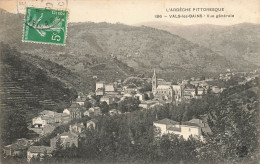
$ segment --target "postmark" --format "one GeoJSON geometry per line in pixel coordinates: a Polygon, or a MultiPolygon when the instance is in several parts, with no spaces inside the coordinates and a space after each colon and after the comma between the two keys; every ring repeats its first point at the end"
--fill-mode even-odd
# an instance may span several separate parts
{"type": "Polygon", "coordinates": [[[68,16],[68,11],[52,9],[43,8],[27,7],[25,16],[24,25],[23,36],[22,41],[24,42],[28,42],[41,43],[48,44],[65,45],[66,41],[67,26],[68,16]]]}
{"type": "Polygon", "coordinates": [[[17,0],[17,13],[21,16],[26,13],[26,8],[29,7],[41,8],[52,9],[63,10],[67,10],[68,0],[17,0]]]}

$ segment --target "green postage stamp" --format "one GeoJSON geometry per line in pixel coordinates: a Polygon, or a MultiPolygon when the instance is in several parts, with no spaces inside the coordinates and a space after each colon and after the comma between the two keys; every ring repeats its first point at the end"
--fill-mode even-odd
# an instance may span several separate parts
{"type": "Polygon", "coordinates": [[[68,11],[40,8],[28,7],[27,6],[26,11],[24,26],[23,37],[22,41],[25,42],[31,42],[48,44],[52,44],[65,45],[66,40],[67,26],[68,15],[68,11]]]}

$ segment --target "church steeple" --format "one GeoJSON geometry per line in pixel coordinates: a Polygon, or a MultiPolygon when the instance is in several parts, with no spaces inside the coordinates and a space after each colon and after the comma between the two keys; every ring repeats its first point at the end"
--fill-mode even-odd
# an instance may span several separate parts
{"type": "Polygon", "coordinates": [[[155,93],[157,88],[157,81],[156,72],[154,68],[154,73],[152,79],[152,92],[155,93]]]}
{"type": "Polygon", "coordinates": [[[153,78],[156,78],[156,72],[154,68],[154,71],[153,78]]]}

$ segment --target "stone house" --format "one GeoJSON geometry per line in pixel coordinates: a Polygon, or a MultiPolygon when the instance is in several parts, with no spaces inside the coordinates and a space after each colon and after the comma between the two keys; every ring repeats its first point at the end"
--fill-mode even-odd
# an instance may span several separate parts
{"type": "Polygon", "coordinates": [[[50,140],[50,144],[52,148],[56,148],[56,144],[59,139],[61,144],[61,145],[63,148],[70,147],[74,144],[77,148],[78,146],[78,135],[70,132],[64,132],[61,134],[59,134],[50,140]]]}
{"type": "Polygon", "coordinates": [[[14,143],[3,147],[3,154],[5,157],[10,156],[17,156],[19,157],[26,156],[26,151],[28,148],[32,143],[33,142],[24,138],[20,138],[22,139],[16,139],[18,140],[14,143]]]}
{"type": "Polygon", "coordinates": [[[27,161],[30,162],[30,160],[34,157],[38,157],[39,155],[41,161],[42,159],[43,161],[44,156],[46,155],[51,157],[52,155],[53,149],[52,147],[42,146],[30,146],[28,150],[27,151],[27,161]]]}

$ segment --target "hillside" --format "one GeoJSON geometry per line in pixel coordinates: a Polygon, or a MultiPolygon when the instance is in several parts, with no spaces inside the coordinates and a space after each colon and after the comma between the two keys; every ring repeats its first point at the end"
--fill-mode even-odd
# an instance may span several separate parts
{"type": "MultiPolygon", "coordinates": [[[[91,47],[87,48],[84,42],[79,43],[75,42],[75,45],[70,39],[72,34],[69,30],[68,35],[67,47],[61,46],[45,45],[41,44],[21,43],[22,35],[23,23],[24,15],[15,14],[9,13],[2,9],[0,9],[0,16],[1,20],[0,29],[0,41],[1,41],[17,48],[18,51],[25,53],[31,54],[50,61],[55,62],[67,68],[78,75],[79,75],[82,81],[91,81],[93,76],[97,76],[99,80],[104,80],[111,81],[117,78],[124,78],[134,73],[133,68],[129,67],[124,63],[114,58],[106,54],[104,55],[91,52],[95,50],[95,44],[90,43],[91,47]],[[82,47],[84,48],[80,47],[80,43],[82,47]]],[[[70,23],[68,28],[70,30],[70,23]]],[[[79,32],[75,32],[76,35],[79,32]]],[[[91,39],[87,41],[91,42],[91,39]]]]}
{"type": "Polygon", "coordinates": [[[204,74],[213,74],[224,71],[229,67],[233,70],[249,68],[250,69],[254,68],[253,64],[248,67],[247,63],[238,63],[221,56],[207,48],[200,46],[168,32],[147,27],[136,27],[120,24],[98,23],[74,23],[68,25],[68,30],[67,43],[65,47],[61,46],[57,46],[34,44],[21,42],[21,32],[23,24],[19,16],[1,11],[1,16],[3,19],[4,24],[8,25],[10,19],[16,19],[8,29],[1,29],[2,40],[12,45],[16,46],[18,50],[43,57],[44,59],[48,59],[64,66],[72,71],[80,74],[83,76],[96,76],[107,79],[123,78],[133,73],[133,68],[136,73],[151,73],[152,68],[156,68],[162,77],[170,79],[173,78],[184,78],[184,76],[198,76],[204,74]]]}
{"type": "Polygon", "coordinates": [[[153,22],[146,22],[138,24],[138,26],[142,25],[155,28],[164,30],[176,35],[178,35],[192,42],[206,47],[231,60],[244,64],[250,64],[251,63],[256,65],[260,65],[260,61],[258,55],[260,51],[259,45],[260,35],[260,24],[252,24],[246,23],[229,26],[223,26],[206,24],[196,25],[192,25],[186,26],[169,23],[153,22]]]}
{"type": "Polygon", "coordinates": [[[0,83],[0,95],[1,115],[0,119],[1,123],[1,137],[5,145],[18,138],[27,137],[27,123],[31,122],[31,119],[39,112],[45,109],[60,111],[69,106],[71,101],[76,98],[77,94],[76,90],[69,85],[69,81],[59,79],[60,76],[69,77],[74,77],[70,72],[63,67],[49,61],[46,61],[32,56],[25,59],[23,55],[7,45],[0,43],[0,64],[1,68],[0,83]],[[59,72],[56,75],[55,72],[59,72]],[[37,64],[38,62],[42,64],[37,64]]]}
{"type": "MultiPolygon", "coordinates": [[[[120,60],[126,63],[131,67],[135,68],[136,72],[150,72],[155,66],[159,71],[168,72],[180,73],[183,71],[187,72],[192,71],[193,73],[200,72],[216,72],[229,67],[232,67],[233,65],[220,56],[208,49],[203,48],[177,36],[166,32],[150,28],[142,27],[135,27],[119,24],[115,24],[101,23],[97,24],[93,23],[83,23],[72,25],[69,32],[77,35],[67,41],[77,42],[81,50],[93,51],[89,53],[107,56],[107,55],[112,54],[116,56],[120,60]]],[[[69,43],[67,48],[72,49],[69,43]]]]}

